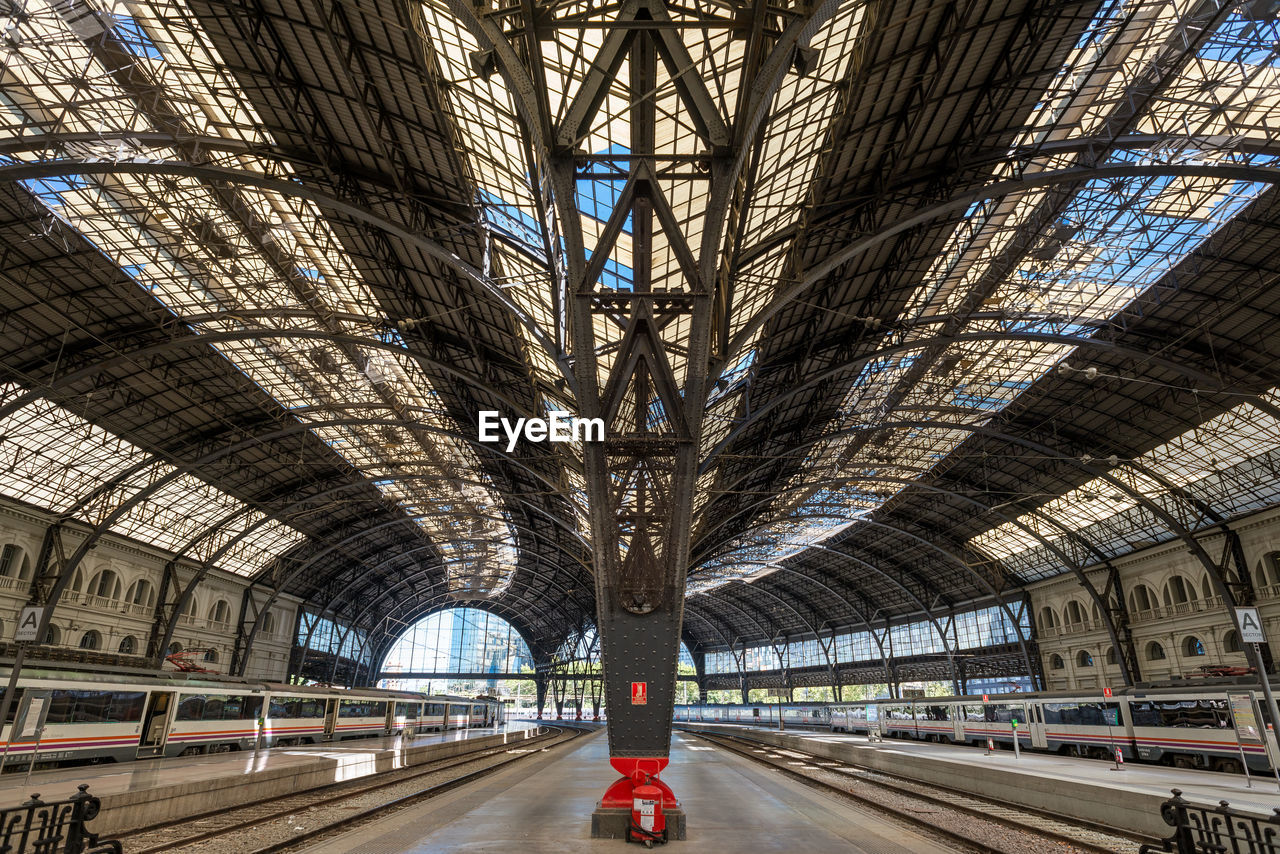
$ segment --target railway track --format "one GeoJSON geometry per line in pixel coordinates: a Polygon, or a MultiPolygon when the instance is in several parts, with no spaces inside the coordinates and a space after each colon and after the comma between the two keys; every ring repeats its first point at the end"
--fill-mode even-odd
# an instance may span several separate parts
{"type": "Polygon", "coordinates": [[[266,854],[285,851],[301,843],[345,829],[354,824],[443,793],[473,781],[517,761],[573,739],[589,730],[557,725],[534,737],[496,747],[483,748],[457,756],[356,780],[335,783],[257,802],[220,809],[174,821],[149,826],[119,837],[127,854],[162,854],[191,850],[245,854],[266,854]],[[484,763],[470,771],[462,769],[484,763]]]}
{"type": "Polygon", "coordinates": [[[1037,810],[1010,805],[931,783],[926,784],[898,775],[740,737],[683,730],[685,734],[700,738],[721,748],[763,764],[810,785],[833,792],[876,810],[887,812],[911,824],[924,827],[967,850],[991,854],[1044,850],[1051,843],[1055,850],[1087,852],[1091,854],[1136,854],[1143,843],[1159,843],[1151,838],[1037,810]],[[1012,835],[1005,842],[991,841],[1002,834],[976,834],[974,820],[997,825],[1012,835]]]}

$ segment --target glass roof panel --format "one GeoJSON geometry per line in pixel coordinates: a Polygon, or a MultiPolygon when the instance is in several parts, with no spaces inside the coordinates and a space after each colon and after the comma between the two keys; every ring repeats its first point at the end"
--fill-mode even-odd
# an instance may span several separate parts
{"type": "MultiPolygon", "coordinates": [[[[1280,420],[1246,402],[1139,456],[1134,462],[1174,487],[1192,486],[1220,473],[1280,450],[1280,420]]],[[[1013,557],[1041,545],[1033,533],[1052,543],[1096,523],[1116,517],[1139,504],[1134,496],[1101,478],[1097,478],[1046,503],[1035,512],[1019,516],[1016,523],[1006,523],[970,540],[970,544],[997,560],[1013,557]]],[[[1107,460],[1085,460],[1109,468],[1111,475],[1124,482],[1128,490],[1153,498],[1169,491],[1163,483],[1107,460]]],[[[1038,573],[1041,577],[1063,571],[1061,566],[1039,566],[1038,573]]],[[[1274,390],[1264,397],[1272,407],[1280,403],[1280,391],[1274,390]]],[[[1147,538],[1144,532],[1132,531],[1133,540],[1147,538]]]]}
{"type": "MultiPolygon", "coordinates": [[[[0,493],[90,524],[101,524],[121,502],[174,473],[174,467],[158,461],[140,449],[47,400],[38,399],[22,407],[0,422],[0,493]],[[109,490],[105,487],[118,480],[118,485],[109,490]]],[[[181,550],[190,542],[204,539],[210,525],[241,512],[242,521],[262,519],[262,514],[249,510],[242,502],[188,475],[178,475],[111,523],[109,530],[171,552],[181,550]]],[[[302,533],[278,522],[255,528],[239,544],[216,560],[217,567],[244,576],[252,575],[272,558],[303,539],[302,533]]],[[[214,549],[194,549],[192,559],[209,559],[214,549]]],[[[6,386],[3,397],[11,397],[18,387],[6,386]]],[[[234,527],[213,534],[225,537],[234,527]]]]}
{"type": "MultiPolygon", "coordinates": [[[[374,466],[408,455],[438,478],[389,479],[378,486],[413,515],[442,552],[452,589],[461,595],[492,596],[509,584],[516,563],[514,536],[496,491],[487,482],[469,445],[449,434],[459,432],[402,341],[380,328],[381,308],[331,228],[311,202],[266,190],[212,185],[192,177],[120,174],[27,181],[27,188],[60,220],[78,231],[177,317],[191,319],[217,311],[218,318],[192,324],[198,332],[214,335],[261,329],[263,338],[214,342],[216,348],[286,409],[328,413],[326,419],[314,418],[316,434],[357,467],[374,466]],[[380,414],[381,424],[336,424],[355,405],[380,414]],[[289,308],[299,314],[243,320],[237,312],[289,308]],[[454,482],[458,472],[468,472],[477,484],[460,490],[454,482]],[[473,543],[480,534],[493,545],[481,556],[473,543]]],[[[54,119],[60,132],[116,137],[120,155],[179,161],[190,159],[191,152],[130,141],[126,132],[173,129],[253,143],[270,142],[244,96],[224,77],[223,63],[183,5],[134,4],[135,16],[77,16],[34,2],[20,25],[21,43],[2,60],[12,107],[8,127],[0,123],[0,138],[16,136],[54,119]],[[120,61],[136,62],[130,73],[154,82],[145,101],[119,84],[120,61]]],[[[248,153],[205,157],[205,162],[274,177],[289,177],[289,167],[248,153]]]]}
{"type": "MultiPolygon", "coordinates": [[[[1266,185],[1202,177],[1138,177],[1087,181],[1044,220],[1048,190],[1036,190],[975,204],[960,222],[907,306],[908,332],[886,331],[884,347],[920,342],[921,348],[870,362],[848,389],[840,418],[766,514],[777,521],[725,548],[691,576],[691,589],[706,589],[733,578],[749,578],[771,571],[771,565],[843,530],[902,488],[941,459],[968,437],[968,430],[926,426],[932,420],[981,425],[1074,350],[1070,345],[1001,338],[1020,333],[1086,335],[1138,297],[1267,189],[1266,185]],[[974,340],[940,346],[933,342],[943,321],[974,340]],[[875,429],[877,424],[918,421],[919,426],[875,429]]],[[[1184,63],[1172,83],[1142,113],[1148,130],[1171,134],[1176,121],[1182,143],[1141,150],[1117,148],[1104,161],[1111,165],[1199,162],[1271,163],[1237,138],[1193,144],[1200,135],[1222,134],[1221,115],[1238,116],[1264,140],[1280,125],[1275,73],[1279,31],[1275,21],[1244,21],[1236,16],[1184,63]],[[1207,78],[1229,84],[1203,86],[1201,76],[1221,66],[1222,72],[1207,78]]],[[[1153,4],[1134,17],[1124,4],[1108,4],[1096,18],[1042,103],[1042,109],[1010,154],[1049,140],[1091,132],[1132,101],[1129,90],[1152,60],[1177,44],[1182,4],[1153,4]]],[[[1075,165],[1067,157],[1024,157],[1004,174],[1075,165]]]]}

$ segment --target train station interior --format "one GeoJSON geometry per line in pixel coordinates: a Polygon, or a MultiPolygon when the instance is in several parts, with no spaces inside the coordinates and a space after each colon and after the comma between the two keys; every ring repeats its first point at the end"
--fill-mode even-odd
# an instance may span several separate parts
{"type": "Polygon", "coordinates": [[[404,852],[614,850],[625,842],[736,852],[1070,851],[1279,852],[1280,708],[1280,0],[0,0],[0,829],[64,797],[94,852],[404,852]],[[1227,817],[1210,838],[1196,816],[1217,807],[1227,817]]]}

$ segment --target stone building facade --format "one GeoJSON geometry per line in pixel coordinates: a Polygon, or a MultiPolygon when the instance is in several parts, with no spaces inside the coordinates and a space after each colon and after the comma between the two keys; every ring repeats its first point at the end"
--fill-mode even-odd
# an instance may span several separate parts
{"type": "MultiPolygon", "coordinates": [[[[43,646],[59,658],[78,650],[101,661],[107,655],[145,656],[165,567],[171,555],[132,540],[108,534],[84,557],[55,609],[43,646]]],[[[230,668],[246,578],[213,568],[198,585],[185,612],[179,616],[168,652],[187,652],[190,659],[207,670],[226,674],[230,668]]],[[[27,603],[30,586],[46,528],[54,521],[48,514],[0,499],[0,644],[12,643],[21,607],[27,603]]],[[[286,676],[300,600],[284,596],[272,605],[250,653],[245,676],[280,681],[286,676]]],[[[195,571],[195,565],[179,566],[177,572],[184,583],[195,571]]],[[[72,549],[84,535],[71,529],[65,539],[72,549]]],[[[164,669],[175,669],[167,661],[164,669]]]]}
{"type": "MultiPolygon", "coordinates": [[[[1233,620],[1214,590],[1205,568],[1181,541],[1142,548],[1113,561],[1125,597],[1141,681],[1155,681],[1197,674],[1205,666],[1246,666],[1245,653],[1233,620]]],[[[1050,690],[1120,686],[1123,682],[1116,653],[1099,609],[1073,574],[1066,574],[1028,587],[1046,684],[1050,690]]],[[[1280,508],[1272,508],[1232,522],[1229,528],[1238,535],[1270,647],[1280,651],[1280,634],[1280,508]]],[[[1228,535],[1215,527],[1196,536],[1207,553],[1220,561],[1228,535]]],[[[1099,592],[1107,587],[1107,569],[1097,567],[1086,573],[1099,592]]]]}

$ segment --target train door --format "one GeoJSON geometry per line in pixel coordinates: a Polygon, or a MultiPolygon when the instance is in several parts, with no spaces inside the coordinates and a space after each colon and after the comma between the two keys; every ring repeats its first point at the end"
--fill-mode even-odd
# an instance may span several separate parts
{"type": "Polygon", "coordinates": [[[1038,703],[1031,703],[1023,707],[1032,747],[1042,749],[1047,749],[1047,739],[1042,710],[1038,703]]]}
{"type": "Polygon", "coordinates": [[[334,734],[337,721],[338,711],[338,698],[328,698],[326,701],[326,709],[324,729],[325,737],[331,739],[334,734]]]}
{"type": "Polygon", "coordinates": [[[170,714],[174,704],[175,692],[166,692],[158,691],[149,693],[146,709],[143,716],[138,752],[138,759],[163,755],[169,727],[170,714]]]}
{"type": "Polygon", "coordinates": [[[958,703],[952,703],[947,706],[949,716],[953,730],[952,741],[959,743],[965,743],[965,733],[964,729],[965,719],[965,710],[963,705],[958,703]]]}

